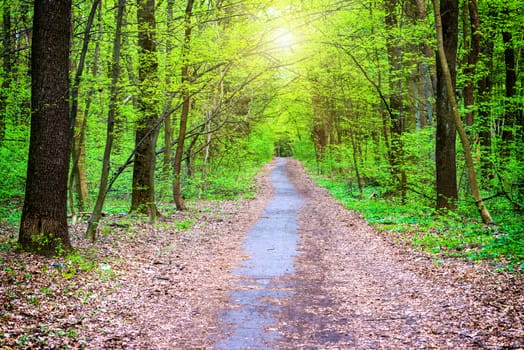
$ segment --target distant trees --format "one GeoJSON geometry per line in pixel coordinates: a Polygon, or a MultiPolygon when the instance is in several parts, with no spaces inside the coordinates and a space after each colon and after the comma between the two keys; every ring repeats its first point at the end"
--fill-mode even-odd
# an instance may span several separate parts
{"type": "Polygon", "coordinates": [[[70,156],[71,128],[69,113],[69,55],[71,32],[71,0],[34,0],[33,36],[31,58],[31,74],[32,78],[31,97],[31,133],[24,205],[20,227],[19,242],[23,249],[31,250],[46,255],[52,255],[71,248],[67,224],[67,182],[70,156]]]}
{"type": "MultiPolygon", "coordinates": [[[[381,187],[384,197],[399,201],[420,200],[443,212],[456,209],[459,202],[476,203],[485,209],[480,201],[484,195],[490,198],[504,197],[516,208],[523,192],[517,185],[523,180],[521,153],[512,137],[520,133],[523,105],[521,80],[515,78],[519,63],[514,54],[516,25],[523,17],[521,3],[464,1],[461,6],[457,1],[440,1],[439,9],[442,15],[444,49],[459,113],[465,124],[473,159],[456,150],[456,124],[441,63],[436,57],[435,24],[431,19],[432,8],[422,1],[405,1],[385,0],[381,2],[357,2],[353,4],[323,3],[324,16],[337,26],[323,26],[322,30],[308,32],[310,61],[302,66],[303,79],[310,85],[310,141],[321,170],[359,187],[362,181],[381,187]],[[471,170],[479,174],[480,193],[475,193],[471,170]],[[387,177],[385,169],[391,169],[387,177]]],[[[318,3],[312,2],[303,6],[303,12],[316,13],[321,10],[318,3]]],[[[304,151],[306,147],[302,139],[294,148],[304,151]]],[[[483,213],[483,221],[490,222],[489,214],[483,213]]]]}
{"type": "Polygon", "coordinates": [[[174,171],[173,190],[173,199],[178,210],[185,210],[185,205],[182,197],[181,188],[181,175],[182,161],[184,150],[184,141],[186,137],[186,132],[189,114],[191,106],[191,100],[190,87],[191,79],[189,71],[190,62],[189,58],[192,27],[192,14],[194,2],[193,0],[188,0],[184,14],[184,32],[181,57],[182,62],[181,69],[181,83],[182,106],[179,127],[179,133],[174,160],[173,173],[174,171]]]}
{"type": "Polygon", "coordinates": [[[119,86],[120,75],[121,69],[120,64],[120,60],[122,37],[122,29],[126,0],[119,0],[116,20],[115,36],[113,42],[112,62],[111,73],[111,87],[109,99],[109,106],[106,131],[106,137],[100,177],[100,181],[96,203],[88,221],[88,225],[85,236],[95,242],[97,235],[97,228],[102,215],[102,210],[108,190],[109,175],[111,166],[111,154],[115,137],[114,132],[115,130],[116,116],[118,108],[119,86]]]}
{"type": "MultiPolygon", "coordinates": [[[[440,65],[436,58],[435,24],[428,2],[419,0],[268,2],[250,0],[209,2],[136,0],[133,6],[123,6],[125,0],[99,0],[75,3],[68,69],[72,84],[62,99],[72,104],[70,122],[75,121],[69,186],[71,211],[85,216],[90,204],[98,197],[90,219],[90,237],[94,239],[106,196],[133,212],[148,214],[153,222],[158,212],[157,201],[174,201],[178,209],[184,209],[186,197],[234,194],[237,177],[246,165],[269,159],[274,145],[292,151],[304,159],[314,159],[320,171],[342,178],[363,197],[365,186],[377,186],[379,195],[405,203],[421,201],[443,211],[455,209],[464,198],[474,203],[461,146],[456,150],[456,130],[440,65]],[[157,159],[163,157],[161,175],[157,159]]],[[[520,35],[524,4],[519,0],[514,2],[469,0],[460,3],[442,0],[439,9],[442,15],[445,50],[459,112],[464,121],[472,152],[472,163],[479,178],[480,196],[503,197],[515,208],[521,208],[523,173],[522,166],[523,114],[520,35]]],[[[14,212],[24,194],[25,173],[29,174],[26,200],[29,206],[37,192],[48,199],[44,186],[29,185],[50,154],[38,154],[33,145],[28,163],[25,142],[29,134],[29,46],[33,39],[30,10],[26,2],[3,1],[1,17],[0,94],[0,166],[14,170],[0,177],[0,203],[14,212]]],[[[34,127],[45,120],[45,128],[34,129],[30,138],[46,139],[47,125],[61,131],[58,119],[46,114],[59,105],[46,103],[44,108],[32,109],[34,127]]],[[[47,148],[62,152],[62,134],[57,134],[47,148]]]]}

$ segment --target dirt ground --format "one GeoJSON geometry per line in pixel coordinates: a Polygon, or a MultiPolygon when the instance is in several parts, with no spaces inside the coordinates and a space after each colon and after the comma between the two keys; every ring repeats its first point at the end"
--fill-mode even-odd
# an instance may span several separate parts
{"type": "MultiPolygon", "coordinates": [[[[225,335],[218,315],[230,305],[229,294],[234,282],[232,271],[245,259],[242,243],[246,233],[256,221],[273,193],[268,175],[275,163],[269,163],[257,178],[258,188],[255,198],[229,201],[201,201],[189,203],[190,211],[166,213],[156,226],[116,216],[106,218],[102,237],[94,245],[81,238],[85,225],[74,226],[74,243],[80,253],[95,257],[95,266],[76,258],[50,260],[28,254],[0,253],[0,348],[169,349],[213,349],[215,343],[225,335]]],[[[300,215],[300,248],[295,267],[297,273],[284,277],[294,294],[280,305],[279,323],[272,326],[283,336],[268,349],[524,349],[524,277],[505,273],[496,273],[485,263],[475,264],[452,259],[436,264],[432,258],[372,229],[358,214],[346,210],[309,179],[299,162],[290,159],[287,166],[291,179],[305,200],[300,215]]]]}
{"type": "Polygon", "coordinates": [[[280,324],[285,336],[278,348],[284,349],[524,349],[524,285],[522,276],[492,272],[488,265],[452,260],[437,265],[428,255],[415,251],[374,230],[357,214],[346,210],[304,175],[304,170],[298,162],[290,161],[289,168],[291,179],[306,200],[300,219],[301,253],[297,262],[298,274],[289,277],[297,292],[284,308],[280,324]]]}

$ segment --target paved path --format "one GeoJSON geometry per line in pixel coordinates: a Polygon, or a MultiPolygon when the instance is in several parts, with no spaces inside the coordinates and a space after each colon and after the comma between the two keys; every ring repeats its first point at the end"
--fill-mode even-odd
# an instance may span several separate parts
{"type": "Polygon", "coordinates": [[[268,344],[278,338],[277,330],[271,330],[271,326],[277,322],[275,316],[279,311],[279,305],[281,300],[290,296],[293,292],[286,283],[280,281],[279,278],[294,272],[294,257],[297,252],[298,211],[301,207],[302,199],[290,181],[285,170],[286,159],[281,158],[271,174],[271,181],[274,187],[274,196],[268,204],[259,220],[250,230],[244,243],[244,249],[250,257],[241,267],[235,270],[235,274],[239,276],[238,288],[231,293],[233,308],[222,313],[221,320],[227,325],[224,331],[231,335],[217,344],[217,348],[230,350],[239,349],[268,349],[268,344]]]}

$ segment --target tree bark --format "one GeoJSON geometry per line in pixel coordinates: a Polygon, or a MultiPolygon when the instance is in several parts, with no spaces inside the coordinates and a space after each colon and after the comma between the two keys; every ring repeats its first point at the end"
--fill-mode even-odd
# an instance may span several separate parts
{"type": "MultiPolygon", "coordinates": [[[[437,59],[436,120],[437,118],[436,137],[436,189],[437,195],[436,208],[454,210],[458,196],[456,169],[456,126],[454,120],[454,115],[447,90],[442,59],[437,59]]],[[[443,43],[445,55],[444,58],[448,67],[453,89],[455,85],[456,75],[456,59],[458,35],[458,2],[454,0],[441,0],[439,11],[443,14],[441,19],[443,28],[443,43]]]]}
{"type": "Polygon", "coordinates": [[[157,93],[157,64],[155,34],[155,0],[138,0],[139,7],[137,12],[138,28],[139,60],[139,86],[140,92],[138,106],[140,115],[135,134],[135,142],[137,149],[134,160],[131,211],[148,214],[150,218],[154,223],[158,214],[155,201],[154,177],[156,158],[155,148],[158,135],[158,129],[156,129],[157,113],[155,109],[158,102],[157,93]]]}
{"type": "Polygon", "coordinates": [[[444,44],[443,29],[443,24],[441,18],[438,0],[433,0],[437,33],[438,55],[442,70],[442,75],[445,81],[444,82],[453,114],[453,117],[464,151],[468,175],[471,191],[476,203],[477,208],[484,223],[487,224],[492,224],[492,219],[480,195],[471,150],[470,144],[458,111],[458,107],[456,102],[452,76],[448,66],[444,44]]]}
{"type": "Polygon", "coordinates": [[[179,133],[174,162],[173,197],[177,210],[185,210],[186,208],[182,197],[181,188],[181,173],[182,161],[184,150],[184,143],[186,135],[187,123],[190,108],[191,98],[189,86],[190,82],[189,79],[188,70],[190,62],[188,57],[190,48],[191,33],[192,29],[191,23],[191,19],[194,0],[188,0],[185,12],[185,28],[183,45],[182,50],[182,62],[181,75],[183,104],[179,124],[179,133]]]}
{"type": "Polygon", "coordinates": [[[31,95],[31,129],[25,198],[20,227],[19,242],[23,249],[50,256],[72,248],[70,242],[67,224],[67,185],[69,161],[71,145],[71,131],[69,113],[69,56],[71,36],[71,0],[34,0],[33,37],[31,63],[32,80],[31,95]]]}

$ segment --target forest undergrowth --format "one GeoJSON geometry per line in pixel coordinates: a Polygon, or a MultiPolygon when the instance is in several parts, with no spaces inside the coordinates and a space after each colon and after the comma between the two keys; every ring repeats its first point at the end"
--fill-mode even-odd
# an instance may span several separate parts
{"type": "MultiPolygon", "coordinates": [[[[153,225],[144,217],[127,213],[113,201],[113,211],[106,213],[100,228],[99,240],[94,244],[83,237],[86,222],[70,226],[74,250],[51,259],[17,251],[17,227],[4,219],[0,229],[0,257],[1,321],[0,344],[2,348],[95,348],[124,348],[133,342],[142,346],[165,341],[182,348],[201,345],[213,340],[188,334],[188,329],[218,332],[215,315],[221,304],[226,302],[230,272],[241,252],[241,244],[245,230],[257,217],[251,213],[260,209],[270,192],[266,189],[264,197],[260,198],[260,184],[256,187],[251,175],[238,177],[230,189],[218,178],[213,181],[222,184],[209,193],[203,192],[189,201],[189,211],[180,212],[171,204],[159,205],[163,216],[153,225]],[[163,310],[173,318],[168,339],[155,338],[139,330],[142,324],[154,322],[142,316],[149,304],[157,298],[170,299],[170,310],[163,310]]],[[[377,229],[400,244],[432,253],[434,264],[445,266],[453,260],[463,259],[488,261],[493,271],[505,276],[522,272],[522,223],[516,215],[513,221],[487,228],[460,210],[451,215],[439,216],[417,204],[402,206],[370,195],[379,189],[366,188],[364,199],[358,200],[346,184],[317,176],[311,176],[348,207],[359,212],[377,229]]]]}
{"type": "MultiPolygon", "coordinates": [[[[438,212],[419,198],[414,198],[401,205],[399,198],[381,196],[386,191],[382,188],[373,186],[364,187],[361,199],[357,189],[347,181],[323,175],[312,175],[316,182],[330,191],[333,196],[347,207],[360,213],[374,227],[403,242],[434,255],[436,265],[443,263],[445,259],[458,258],[472,261],[485,260],[492,264],[494,270],[524,272],[524,222],[522,213],[515,212],[509,203],[502,198],[490,202],[490,207],[496,222],[492,225],[484,225],[478,216],[473,202],[467,199],[460,200],[457,211],[438,212]]],[[[310,167],[310,173],[314,174],[314,169],[310,167]]]]}
{"type": "MultiPolygon", "coordinates": [[[[252,214],[268,195],[255,199],[255,192],[264,186],[254,181],[259,166],[245,167],[242,172],[221,170],[223,177],[217,176],[205,184],[195,177],[194,182],[185,184],[185,195],[188,202],[188,211],[177,211],[173,203],[158,204],[162,215],[154,225],[144,216],[129,213],[123,199],[116,194],[107,202],[97,241],[93,243],[84,237],[87,216],[75,224],[69,223],[74,252],[63,252],[53,259],[19,251],[17,224],[19,207],[15,205],[8,215],[1,218],[0,233],[0,349],[43,348],[125,348],[130,341],[141,342],[143,348],[149,347],[144,342],[150,341],[158,345],[159,340],[139,334],[140,324],[148,321],[141,308],[147,306],[155,296],[172,298],[171,316],[177,319],[170,326],[197,330],[203,328],[213,329],[214,325],[209,324],[215,315],[203,310],[209,305],[213,307],[226,300],[228,275],[223,271],[231,269],[236,260],[230,254],[238,255],[244,231],[256,216],[252,214]],[[202,315],[196,315],[194,307],[202,310],[202,315]],[[196,297],[203,290],[207,298],[196,297]]],[[[166,340],[178,349],[207,342],[203,337],[188,336],[179,331],[172,331],[172,339],[166,340]]]]}

